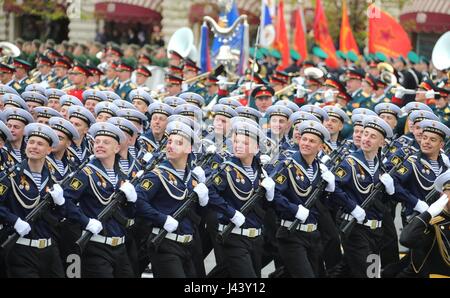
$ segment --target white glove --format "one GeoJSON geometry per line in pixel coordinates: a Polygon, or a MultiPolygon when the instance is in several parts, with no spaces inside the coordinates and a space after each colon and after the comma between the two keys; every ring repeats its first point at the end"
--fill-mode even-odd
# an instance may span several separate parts
{"type": "Polygon", "coordinates": [[[54,203],[59,206],[63,205],[65,203],[65,199],[63,195],[63,190],[59,184],[54,184],[52,190],[49,191],[54,203]]]}
{"type": "Polygon", "coordinates": [[[239,227],[243,225],[245,221],[245,217],[242,213],[237,210],[235,214],[230,220],[235,226],[239,228],[239,227]]]}
{"type": "Polygon", "coordinates": [[[172,216],[168,215],[163,227],[167,232],[171,233],[175,231],[178,227],[179,223],[176,219],[175,220],[172,216]]]}
{"type": "Polygon", "coordinates": [[[153,157],[152,153],[148,152],[146,152],[143,157],[143,159],[147,164],[153,157]]]}
{"type": "Polygon", "coordinates": [[[324,92],[324,102],[329,103],[329,102],[333,102],[334,100],[334,95],[333,91],[329,89],[324,92]]]}
{"type": "Polygon", "coordinates": [[[126,197],[128,202],[130,202],[135,203],[137,199],[137,194],[135,190],[135,188],[129,181],[125,181],[121,186],[119,189],[124,193],[126,197]]]}
{"type": "Polygon", "coordinates": [[[365,210],[358,205],[357,205],[351,213],[352,216],[356,219],[358,223],[363,223],[364,220],[366,216],[366,214],[365,210]]]}
{"type": "Polygon", "coordinates": [[[31,226],[25,221],[24,221],[20,218],[18,218],[15,223],[14,226],[14,228],[18,234],[22,237],[28,234],[31,230],[31,226]]]}
{"type": "Polygon", "coordinates": [[[399,98],[403,98],[403,97],[405,94],[405,88],[401,86],[397,86],[396,89],[394,96],[394,97],[399,98]]]}
{"type": "Polygon", "coordinates": [[[269,163],[271,159],[269,155],[263,154],[261,155],[260,156],[260,161],[262,165],[265,165],[269,163]]]}
{"type": "Polygon", "coordinates": [[[330,155],[324,154],[320,160],[322,165],[323,163],[324,165],[330,160],[332,159],[328,156],[330,155]]]}
{"type": "Polygon", "coordinates": [[[301,86],[299,86],[297,87],[296,96],[298,98],[304,98],[306,94],[306,89],[301,86]]]}
{"type": "Polygon", "coordinates": [[[302,222],[305,222],[309,215],[309,209],[305,208],[302,204],[298,205],[298,210],[295,216],[298,219],[302,222]]]}
{"type": "Polygon", "coordinates": [[[322,162],[321,164],[320,162],[319,167],[321,171],[321,172],[325,172],[329,171],[328,167],[324,164],[322,162]]]}
{"type": "Polygon", "coordinates": [[[435,94],[434,90],[431,89],[431,90],[426,91],[425,96],[426,99],[434,99],[435,95],[435,94]]]}
{"type": "Polygon", "coordinates": [[[93,233],[94,234],[98,234],[103,228],[102,223],[96,219],[92,218],[90,218],[88,223],[85,229],[93,233]]]}
{"type": "Polygon", "coordinates": [[[418,201],[413,209],[414,210],[420,213],[426,212],[429,207],[427,203],[421,200],[418,200],[418,201]]]}
{"type": "Polygon", "coordinates": [[[200,183],[204,183],[206,182],[206,178],[204,170],[201,167],[197,166],[191,171],[197,176],[199,184],[200,183]]]}
{"type": "Polygon", "coordinates": [[[332,172],[328,170],[324,172],[323,171],[321,176],[323,180],[324,180],[328,183],[326,189],[325,187],[325,191],[330,192],[334,192],[335,188],[335,177],[333,173],[330,173],[332,172]]]}
{"type": "Polygon", "coordinates": [[[208,204],[209,198],[208,193],[209,195],[209,191],[208,189],[204,183],[199,183],[193,190],[198,196],[200,206],[204,207],[205,206],[208,204]]]}
{"type": "Polygon", "coordinates": [[[268,177],[267,177],[262,180],[261,185],[266,191],[265,195],[267,200],[270,202],[271,201],[274,199],[275,185],[275,183],[272,178],[268,177]]]}
{"type": "Polygon", "coordinates": [[[432,204],[430,206],[427,211],[433,217],[435,217],[439,215],[443,210],[448,203],[448,196],[445,194],[443,194],[439,199],[432,204]]]}
{"type": "Polygon", "coordinates": [[[395,192],[394,182],[392,177],[387,173],[383,173],[379,178],[381,182],[385,187],[386,192],[390,195],[393,195],[395,192]]]}

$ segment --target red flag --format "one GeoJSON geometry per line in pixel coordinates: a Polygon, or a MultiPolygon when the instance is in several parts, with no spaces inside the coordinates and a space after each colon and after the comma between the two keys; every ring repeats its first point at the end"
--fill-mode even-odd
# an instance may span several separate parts
{"type": "Polygon", "coordinates": [[[358,56],[359,54],[359,50],[357,44],[353,35],[348,16],[348,13],[346,4],[346,0],[343,0],[342,5],[342,20],[340,34],[340,50],[345,53],[346,53],[351,50],[357,54],[358,56]]]}
{"type": "Polygon", "coordinates": [[[293,47],[301,56],[301,60],[305,60],[307,56],[307,46],[305,34],[304,19],[302,8],[303,7],[299,7],[295,12],[295,23],[294,42],[293,47]]]}
{"type": "Polygon", "coordinates": [[[369,53],[381,52],[390,57],[397,57],[400,55],[407,56],[408,52],[412,50],[411,42],[408,35],[400,24],[391,16],[374,5],[372,4],[369,8],[368,28],[369,42],[369,53]]]}
{"type": "Polygon", "coordinates": [[[317,0],[316,3],[315,15],[314,28],[314,37],[316,42],[328,56],[325,62],[329,66],[334,68],[338,67],[336,55],[336,50],[331,37],[329,33],[327,21],[326,16],[324,11],[320,0],[317,0]]]}
{"type": "Polygon", "coordinates": [[[276,68],[280,70],[287,68],[290,63],[290,57],[289,46],[284,15],[284,5],[283,0],[280,0],[278,7],[278,13],[276,23],[276,35],[274,47],[280,52],[282,57],[282,61],[280,65],[276,68]]]}

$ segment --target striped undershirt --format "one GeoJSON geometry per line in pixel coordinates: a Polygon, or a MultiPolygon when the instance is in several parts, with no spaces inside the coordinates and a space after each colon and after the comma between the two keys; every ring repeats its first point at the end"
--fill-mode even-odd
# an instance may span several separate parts
{"type": "Polygon", "coordinates": [[[367,160],[368,165],[369,169],[370,175],[373,177],[375,173],[375,164],[374,160],[367,160]]]}
{"type": "Polygon", "coordinates": [[[56,159],[54,160],[58,168],[59,173],[62,174],[64,173],[64,165],[62,161],[60,160],[56,160],[56,159]]]}
{"type": "Polygon", "coordinates": [[[13,149],[12,153],[16,159],[17,159],[19,163],[22,162],[21,150],[19,149],[13,149]]]}
{"type": "Polygon", "coordinates": [[[255,180],[255,174],[253,170],[252,166],[244,166],[244,169],[246,172],[251,181],[254,182],[255,180]]]}
{"type": "Polygon", "coordinates": [[[124,171],[126,173],[130,172],[129,171],[129,163],[127,159],[121,159],[119,160],[120,166],[124,171]]]}
{"type": "Polygon", "coordinates": [[[105,169],[106,171],[106,173],[111,183],[115,186],[117,183],[117,177],[115,171],[114,173],[114,169],[105,169]]]}
{"type": "Polygon", "coordinates": [[[31,172],[33,178],[36,184],[38,189],[39,189],[40,192],[41,188],[41,173],[37,172],[31,172]]]}
{"type": "Polygon", "coordinates": [[[81,161],[83,158],[83,150],[81,146],[80,147],[76,147],[76,152],[77,156],[81,161]]]}
{"type": "Polygon", "coordinates": [[[439,164],[437,160],[430,160],[429,162],[433,171],[437,177],[438,175],[439,177],[440,172],[440,168],[439,164]]]}
{"type": "Polygon", "coordinates": [[[335,141],[330,141],[330,145],[333,150],[336,150],[338,146],[337,147],[337,142],[335,141]]]}
{"type": "Polygon", "coordinates": [[[180,176],[182,180],[184,178],[185,170],[183,169],[176,169],[176,171],[179,176],[179,178],[180,176]]]}
{"type": "Polygon", "coordinates": [[[306,170],[306,174],[310,181],[312,181],[314,176],[314,170],[312,165],[310,165],[306,170]]]}
{"type": "Polygon", "coordinates": [[[136,150],[135,146],[130,146],[128,148],[130,153],[134,159],[135,157],[136,159],[136,150]]]}

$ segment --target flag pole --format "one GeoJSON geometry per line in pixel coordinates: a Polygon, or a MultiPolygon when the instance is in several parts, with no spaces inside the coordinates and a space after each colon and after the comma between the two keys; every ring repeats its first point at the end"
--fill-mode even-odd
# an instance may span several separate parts
{"type": "MultiPolygon", "coordinates": [[[[260,30],[262,30],[261,26],[258,26],[257,34],[254,47],[253,62],[254,63],[256,63],[256,55],[259,45],[260,34],[260,30]]],[[[250,102],[250,96],[253,83],[254,69],[253,65],[251,68],[251,77],[250,88],[250,92],[248,92],[247,99],[247,106],[250,102]]]]}

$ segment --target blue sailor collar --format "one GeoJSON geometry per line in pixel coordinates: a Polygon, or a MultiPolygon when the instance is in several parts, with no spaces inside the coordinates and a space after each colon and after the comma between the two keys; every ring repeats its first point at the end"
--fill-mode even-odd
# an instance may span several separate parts
{"type": "MultiPolygon", "coordinates": [[[[367,161],[362,150],[363,149],[358,149],[358,150],[352,153],[351,153],[350,157],[362,167],[368,173],[370,173],[369,166],[367,161]]],[[[377,156],[376,155],[374,161],[375,163],[374,168],[376,173],[379,166],[379,161],[377,156]]]]}

